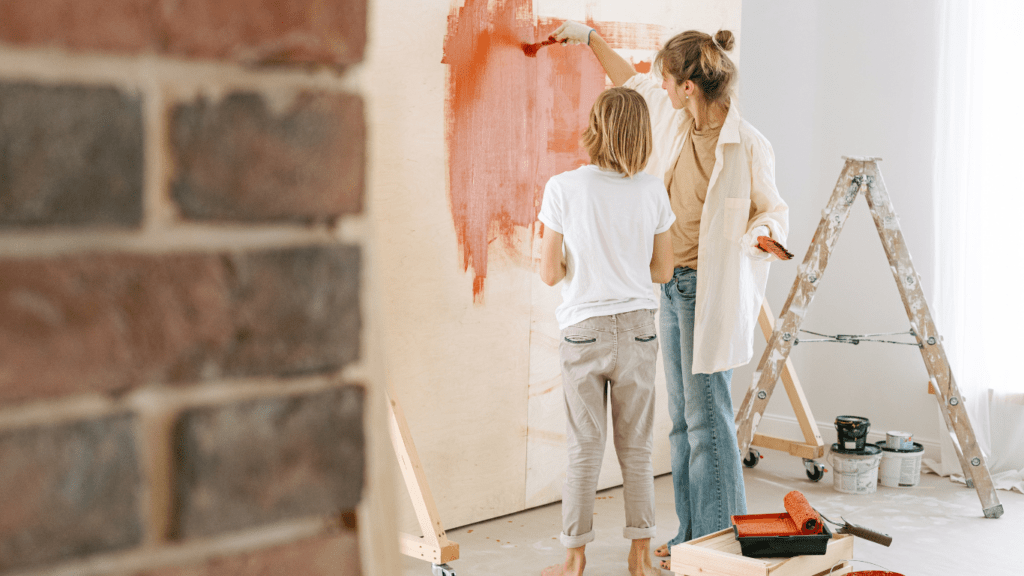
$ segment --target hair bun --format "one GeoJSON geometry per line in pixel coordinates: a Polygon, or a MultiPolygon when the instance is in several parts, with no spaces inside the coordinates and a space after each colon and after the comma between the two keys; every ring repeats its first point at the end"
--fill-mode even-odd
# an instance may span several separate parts
{"type": "Polygon", "coordinates": [[[715,40],[724,51],[731,51],[734,46],[735,41],[733,33],[728,30],[719,30],[714,36],[715,40]]]}

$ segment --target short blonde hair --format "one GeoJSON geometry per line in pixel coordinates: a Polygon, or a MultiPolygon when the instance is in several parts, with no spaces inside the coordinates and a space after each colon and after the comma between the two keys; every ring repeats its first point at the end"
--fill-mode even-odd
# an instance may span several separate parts
{"type": "Polygon", "coordinates": [[[642,96],[634,90],[623,87],[615,87],[600,93],[591,110],[588,127],[582,136],[582,144],[588,152],[592,163],[602,168],[611,169],[630,177],[644,169],[650,157],[652,146],[651,122],[647,105],[642,96]]]}

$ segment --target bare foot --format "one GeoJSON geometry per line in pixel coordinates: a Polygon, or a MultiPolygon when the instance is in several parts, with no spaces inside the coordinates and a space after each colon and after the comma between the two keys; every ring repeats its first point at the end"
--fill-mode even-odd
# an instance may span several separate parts
{"type": "Polygon", "coordinates": [[[650,539],[635,539],[632,543],[628,558],[628,565],[630,576],[660,576],[661,572],[651,564],[650,555],[650,539]]]}
{"type": "Polygon", "coordinates": [[[581,576],[585,567],[586,561],[584,551],[585,547],[571,548],[567,549],[566,563],[553,565],[546,568],[542,571],[542,576],[581,576]]]}
{"type": "Polygon", "coordinates": [[[662,558],[670,556],[670,550],[667,543],[662,545],[655,549],[653,553],[657,557],[662,557],[662,558]]]}

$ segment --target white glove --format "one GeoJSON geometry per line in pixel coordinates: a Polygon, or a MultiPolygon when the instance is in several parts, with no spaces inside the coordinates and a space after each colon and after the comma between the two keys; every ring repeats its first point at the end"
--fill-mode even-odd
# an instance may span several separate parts
{"type": "Polygon", "coordinates": [[[755,261],[766,261],[774,257],[772,254],[761,250],[758,246],[758,237],[763,236],[770,236],[769,228],[763,225],[755,228],[744,235],[740,240],[741,248],[748,257],[755,261]]]}
{"type": "Polygon", "coordinates": [[[560,41],[565,40],[565,44],[573,45],[584,44],[589,45],[590,34],[594,29],[584,24],[575,21],[567,20],[552,33],[555,39],[560,41]]]}

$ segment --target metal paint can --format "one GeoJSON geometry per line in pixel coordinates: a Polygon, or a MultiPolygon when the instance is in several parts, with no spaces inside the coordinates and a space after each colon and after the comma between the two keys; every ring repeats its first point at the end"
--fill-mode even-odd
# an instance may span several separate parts
{"type": "Polygon", "coordinates": [[[849,415],[841,415],[836,417],[835,422],[838,444],[844,450],[865,450],[866,439],[870,425],[870,420],[864,417],[849,415]]]}
{"type": "Polygon", "coordinates": [[[908,487],[915,486],[919,483],[922,457],[923,453],[923,446],[919,443],[912,443],[910,449],[900,450],[889,448],[884,440],[876,443],[883,451],[879,469],[879,483],[888,487],[908,487]]]}
{"type": "Polygon", "coordinates": [[[886,438],[885,443],[886,447],[895,450],[909,450],[913,449],[915,444],[912,439],[912,433],[901,431],[888,431],[886,434],[886,438]]]}

